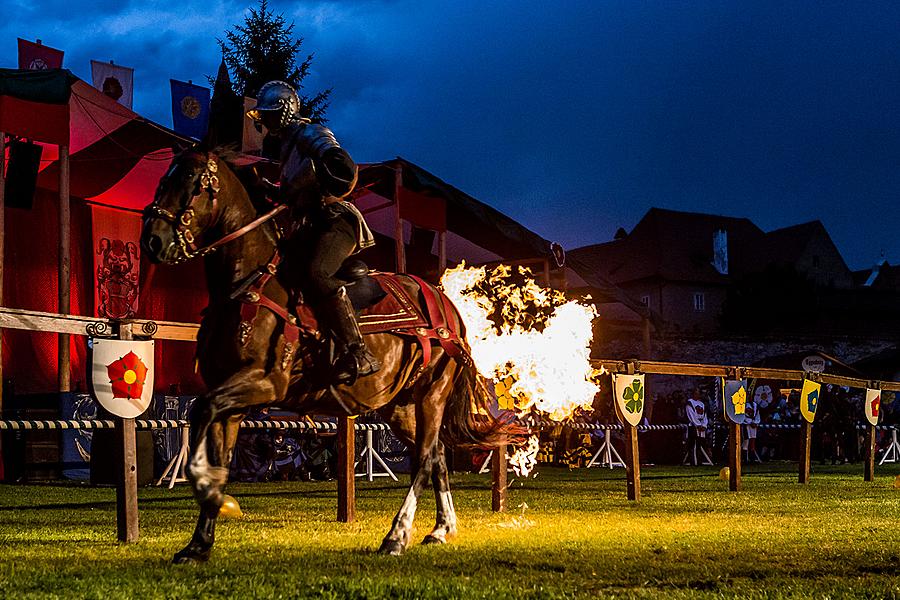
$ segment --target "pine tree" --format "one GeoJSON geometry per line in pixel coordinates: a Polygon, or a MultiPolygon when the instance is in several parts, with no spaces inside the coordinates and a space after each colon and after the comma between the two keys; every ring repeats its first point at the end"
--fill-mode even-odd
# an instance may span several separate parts
{"type": "Polygon", "coordinates": [[[308,74],[314,55],[310,54],[298,65],[297,58],[304,40],[293,36],[294,23],[287,24],[282,14],[276,15],[268,8],[268,0],[259,0],[259,8],[250,8],[243,25],[235,25],[232,30],[225,32],[225,40],[218,39],[226,65],[233,76],[233,90],[240,96],[255,97],[263,84],[272,80],[282,80],[292,85],[297,92],[301,103],[301,113],[317,122],[325,122],[325,112],[328,106],[331,89],[320,92],[311,97],[303,93],[303,81],[308,74]]]}

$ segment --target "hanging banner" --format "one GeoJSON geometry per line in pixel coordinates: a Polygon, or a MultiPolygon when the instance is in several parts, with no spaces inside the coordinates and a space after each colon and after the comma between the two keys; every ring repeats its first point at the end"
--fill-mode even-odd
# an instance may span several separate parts
{"type": "Polygon", "coordinates": [[[801,392],[800,403],[801,414],[808,423],[813,423],[821,394],[821,384],[804,378],[801,392]]]}
{"type": "Polygon", "coordinates": [[[617,415],[619,419],[636,427],[642,419],[645,401],[644,374],[629,375],[625,374],[613,374],[613,388],[615,396],[615,406],[617,415]]]}
{"type": "Polygon", "coordinates": [[[64,52],[60,50],[43,45],[18,38],[18,65],[19,69],[30,70],[37,70],[58,69],[62,68],[64,52]]]}
{"type": "Polygon", "coordinates": [[[880,415],[881,393],[881,389],[872,389],[870,388],[866,390],[865,405],[865,417],[872,426],[876,426],[878,423],[880,415]]]}
{"type": "Polygon", "coordinates": [[[110,339],[93,339],[92,380],[94,395],[103,407],[114,415],[125,418],[135,418],[144,412],[148,407],[152,398],[154,371],[154,342],[110,339]]]}
{"type": "Polygon", "coordinates": [[[746,418],[747,394],[747,384],[746,380],[727,380],[723,378],[722,381],[724,414],[727,421],[738,424],[743,424],[746,418]]]}
{"type": "Polygon", "coordinates": [[[133,69],[109,63],[91,60],[93,86],[121,104],[131,109],[133,102],[133,69]]]}
{"type": "Polygon", "coordinates": [[[95,281],[94,292],[96,316],[112,319],[125,319],[134,317],[138,308],[140,269],[139,241],[141,226],[140,216],[129,212],[92,205],[92,223],[94,246],[95,281]]]}
{"type": "Polygon", "coordinates": [[[189,82],[183,82],[175,80],[170,80],[172,100],[173,128],[177,133],[197,139],[203,138],[207,131],[209,118],[210,96],[210,89],[195,85],[189,82]]]}

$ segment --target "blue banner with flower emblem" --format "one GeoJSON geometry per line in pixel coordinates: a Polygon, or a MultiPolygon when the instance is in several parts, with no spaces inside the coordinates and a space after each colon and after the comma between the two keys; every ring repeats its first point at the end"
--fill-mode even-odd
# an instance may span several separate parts
{"type": "Polygon", "coordinates": [[[198,140],[204,137],[207,131],[209,118],[210,96],[210,89],[185,82],[170,79],[172,100],[173,124],[173,129],[178,133],[198,140]]]}
{"type": "Polygon", "coordinates": [[[726,420],[732,423],[740,424],[744,423],[746,416],[747,392],[747,384],[746,380],[723,380],[722,388],[723,390],[723,405],[726,420]]]}
{"type": "Polygon", "coordinates": [[[800,407],[803,418],[809,423],[813,423],[821,394],[821,384],[804,378],[800,400],[800,407]]]}
{"type": "Polygon", "coordinates": [[[613,374],[613,381],[616,412],[619,419],[636,427],[641,421],[645,404],[646,395],[644,386],[645,374],[613,374]]]}

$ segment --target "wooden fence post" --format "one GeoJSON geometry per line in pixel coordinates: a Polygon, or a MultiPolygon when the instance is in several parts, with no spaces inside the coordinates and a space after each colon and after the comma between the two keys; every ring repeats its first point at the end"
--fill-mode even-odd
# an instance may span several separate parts
{"type": "Polygon", "coordinates": [[[876,427],[870,424],[867,431],[865,446],[866,450],[864,472],[864,480],[868,482],[874,481],[876,445],[876,427]]]}
{"type": "Polygon", "coordinates": [[[741,425],[736,423],[730,423],[730,435],[728,443],[729,451],[729,491],[740,491],[742,486],[741,467],[742,469],[741,458],[741,425]]]}
{"type": "MultiPolygon", "coordinates": [[[[137,469],[136,426],[134,418],[128,418],[116,417],[117,447],[119,456],[118,469],[116,502],[117,516],[117,539],[122,542],[130,543],[137,541],[139,534],[139,526],[137,488],[137,469]]],[[[126,340],[133,340],[132,323],[120,323],[119,339],[126,340]]]]}
{"type": "MultiPolygon", "coordinates": [[[[59,192],[58,225],[59,236],[58,243],[58,312],[62,314],[70,313],[71,235],[71,222],[69,160],[69,147],[65,145],[59,145],[59,192]]],[[[71,390],[70,372],[70,334],[58,334],[58,386],[60,392],[67,392],[71,390]]]]}
{"type": "Polygon", "coordinates": [[[626,421],[623,425],[625,433],[625,439],[627,490],[627,500],[640,501],[641,496],[640,467],[638,436],[637,428],[626,421]]]}
{"type": "Polygon", "coordinates": [[[342,416],[338,418],[337,436],[338,470],[337,478],[338,482],[338,498],[337,521],[348,523],[355,521],[355,472],[354,468],[355,450],[355,420],[348,416],[342,416]]]}
{"type": "Polygon", "coordinates": [[[811,433],[812,424],[804,419],[802,423],[801,434],[801,448],[799,466],[799,483],[804,484],[809,483],[810,473],[811,433]]]}
{"type": "Polygon", "coordinates": [[[491,470],[492,476],[492,510],[495,512],[505,512],[507,509],[508,466],[506,452],[508,446],[504,445],[494,449],[492,456],[491,470]]]}

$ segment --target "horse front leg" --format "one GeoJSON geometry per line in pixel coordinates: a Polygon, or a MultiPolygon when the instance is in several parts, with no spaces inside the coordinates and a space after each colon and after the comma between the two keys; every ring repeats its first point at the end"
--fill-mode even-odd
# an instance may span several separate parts
{"type": "Polygon", "coordinates": [[[204,562],[208,560],[214,542],[216,521],[224,499],[224,489],[228,476],[228,466],[242,415],[238,415],[225,419],[219,419],[208,423],[202,428],[202,416],[198,422],[200,433],[194,439],[192,452],[187,474],[200,510],[194,532],[188,544],[174,556],[173,562],[178,564],[204,562]]]}
{"type": "Polygon", "coordinates": [[[432,483],[435,495],[436,505],[436,523],[434,529],[423,539],[423,544],[441,544],[446,543],[448,537],[454,537],[457,532],[457,520],[449,485],[449,479],[443,443],[438,442],[432,475],[432,483]]]}
{"type": "Polygon", "coordinates": [[[253,372],[232,378],[232,382],[198,400],[191,416],[192,437],[191,456],[187,471],[187,475],[200,510],[194,533],[189,543],[173,557],[175,564],[204,562],[208,560],[214,541],[216,520],[224,500],[224,487],[227,482],[231,457],[240,422],[248,407],[274,401],[275,389],[270,381],[253,377],[253,372]]]}

